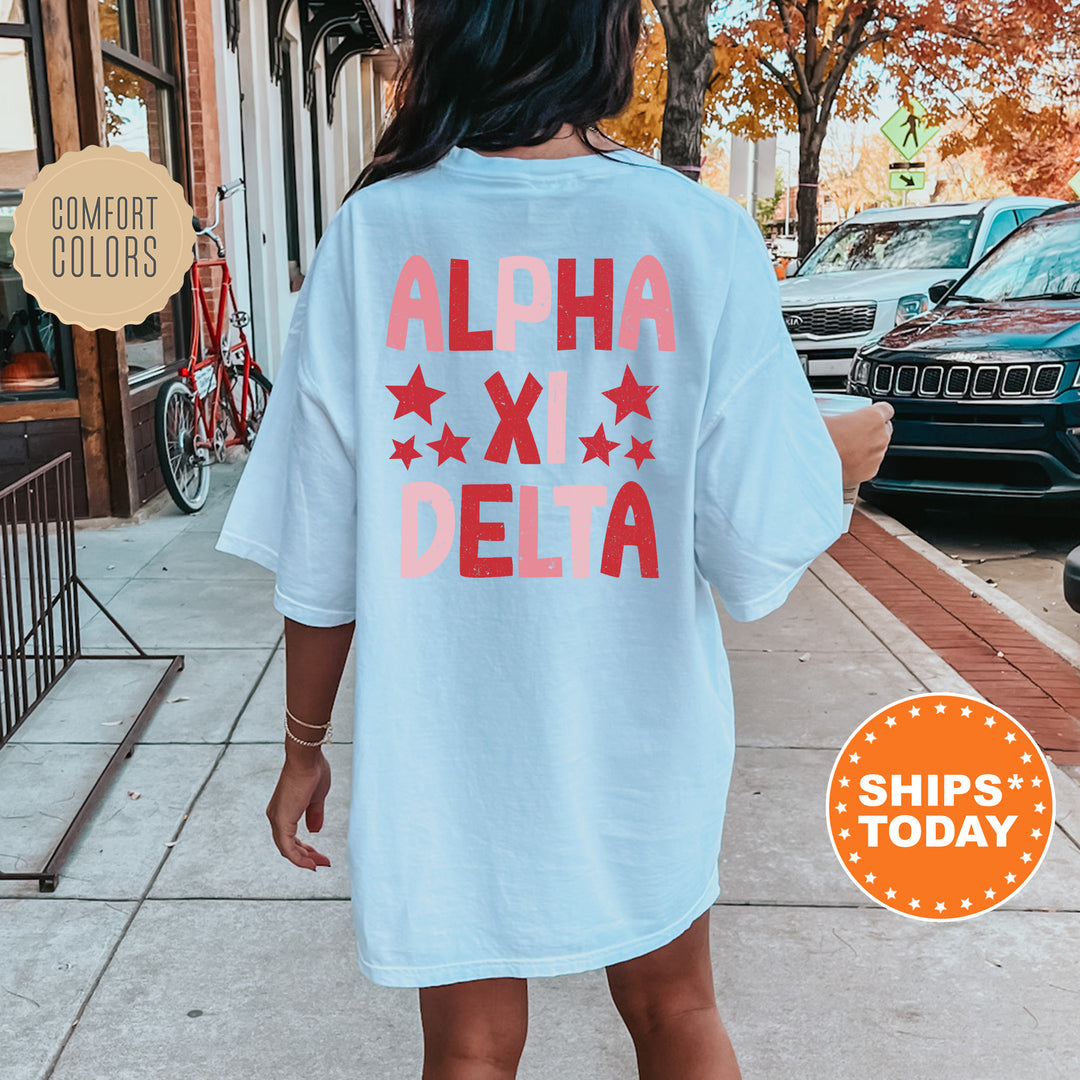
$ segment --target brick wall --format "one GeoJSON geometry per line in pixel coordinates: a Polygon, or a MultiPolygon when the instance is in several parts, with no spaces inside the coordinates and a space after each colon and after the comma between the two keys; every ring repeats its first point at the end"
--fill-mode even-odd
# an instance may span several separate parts
{"type": "MultiPolygon", "coordinates": [[[[183,0],[183,14],[185,30],[190,136],[193,171],[192,207],[200,218],[212,217],[214,192],[219,183],[231,178],[221,176],[216,86],[214,63],[213,13],[212,0],[183,0]]],[[[223,39],[219,44],[220,50],[228,49],[223,39]]]]}

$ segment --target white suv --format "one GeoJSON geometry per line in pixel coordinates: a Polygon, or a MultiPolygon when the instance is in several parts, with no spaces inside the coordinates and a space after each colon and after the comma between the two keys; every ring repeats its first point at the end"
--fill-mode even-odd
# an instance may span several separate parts
{"type": "Polygon", "coordinates": [[[1063,200],[1029,197],[1004,197],[967,203],[943,203],[903,208],[877,208],[860,212],[830,232],[796,268],[790,263],[787,278],[780,283],[785,322],[815,389],[844,389],[855,350],[932,306],[928,290],[935,283],[955,280],[1021,223],[1063,200]]]}

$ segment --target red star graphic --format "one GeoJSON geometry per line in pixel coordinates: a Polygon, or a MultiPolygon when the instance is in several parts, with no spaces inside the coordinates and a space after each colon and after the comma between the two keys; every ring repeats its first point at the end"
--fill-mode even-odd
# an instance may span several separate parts
{"type": "Polygon", "coordinates": [[[659,387],[639,384],[627,365],[620,385],[602,393],[616,405],[616,425],[632,413],[637,413],[651,420],[647,400],[659,387]]]}
{"type": "Polygon", "coordinates": [[[432,424],[431,411],[432,402],[445,395],[444,391],[434,389],[426,384],[419,364],[406,385],[388,385],[387,387],[398,400],[394,420],[411,413],[415,413],[428,423],[432,424]]]}
{"type": "Polygon", "coordinates": [[[423,456],[415,447],[415,436],[411,436],[406,442],[400,442],[395,439],[392,440],[395,446],[395,452],[390,456],[390,460],[398,459],[402,461],[407,470],[410,466],[412,461],[423,456]]]}
{"type": "Polygon", "coordinates": [[[655,455],[651,451],[651,444],[653,440],[642,442],[632,435],[632,450],[626,453],[625,457],[631,458],[635,463],[638,470],[645,459],[655,459],[655,455]]]}
{"type": "Polygon", "coordinates": [[[426,444],[438,452],[438,466],[448,460],[455,459],[465,463],[466,460],[462,448],[470,437],[455,436],[445,422],[440,440],[426,444]]]}
{"type": "Polygon", "coordinates": [[[606,436],[602,422],[594,435],[586,437],[578,437],[587,449],[582,463],[594,458],[602,460],[605,465],[610,465],[609,458],[610,451],[618,447],[619,443],[609,441],[606,436]]]}

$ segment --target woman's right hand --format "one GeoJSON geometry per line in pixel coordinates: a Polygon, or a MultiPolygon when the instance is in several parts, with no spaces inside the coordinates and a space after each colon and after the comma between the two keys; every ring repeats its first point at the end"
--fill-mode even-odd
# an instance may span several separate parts
{"type": "Polygon", "coordinates": [[[266,811],[272,830],[274,842],[282,856],[299,867],[315,871],[318,866],[330,866],[329,858],[297,837],[299,819],[304,818],[309,831],[313,833],[321,830],[324,818],[324,803],[331,784],[330,765],[319,750],[314,753],[307,752],[307,748],[298,748],[294,753],[287,750],[286,759],[276,787],[266,811]]]}
{"type": "Polygon", "coordinates": [[[872,478],[877,474],[892,436],[892,419],[895,409],[887,402],[878,402],[870,406],[840,415],[825,418],[825,422],[841,459],[843,467],[843,487],[852,487],[872,478]]]}

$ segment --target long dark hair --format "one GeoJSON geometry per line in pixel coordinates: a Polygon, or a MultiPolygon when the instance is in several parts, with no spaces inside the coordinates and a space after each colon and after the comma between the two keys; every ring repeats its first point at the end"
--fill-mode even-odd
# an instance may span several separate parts
{"type": "Polygon", "coordinates": [[[641,0],[415,0],[411,50],[396,86],[394,115],[377,144],[372,162],[364,169],[346,197],[379,180],[432,166],[457,145],[476,150],[499,150],[546,142],[567,122],[588,149],[603,153],[588,141],[587,132],[598,120],[619,114],[632,98],[634,60],[641,28],[641,0]]]}

